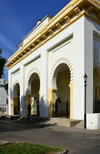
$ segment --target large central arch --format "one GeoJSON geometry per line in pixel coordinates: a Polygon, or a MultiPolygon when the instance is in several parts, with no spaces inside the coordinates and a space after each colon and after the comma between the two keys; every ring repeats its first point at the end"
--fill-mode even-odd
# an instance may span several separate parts
{"type": "Polygon", "coordinates": [[[50,87],[51,87],[49,91],[49,96],[48,94],[49,98],[48,98],[49,100],[49,112],[50,116],[65,116],[71,118],[73,118],[73,70],[72,66],[70,62],[67,58],[59,58],[61,59],[57,60],[53,67],[50,80],[50,87]]]}
{"type": "Polygon", "coordinates": [[[70,83],[74,82],[73,81],[73,69],[70,61],[66,58],[59,58],[61,59],[57,60],[53,67],[51,74],[50,80],[50,84],[51,88],[55,89],[56,88],[55,85],[55,78],[56,80],[55,76],[56,77],[55,71],[58,66],[63,63],[67,65],[70,71],[70,83]]]}

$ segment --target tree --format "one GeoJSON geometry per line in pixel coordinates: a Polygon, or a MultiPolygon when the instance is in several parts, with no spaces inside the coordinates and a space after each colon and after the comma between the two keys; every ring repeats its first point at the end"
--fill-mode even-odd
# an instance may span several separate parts
{"type": "Polygon", "coordinates": [[[8,84],[7,82],[4,86],[7,94],[8,94],[8,84]]]}
{"type": "Polygon", "coordinates": [[[0,78],[2,78],[3,74],[4,66],[6,62],[6,59],[1,56],[2,52],[2,49],[0,47],[0,78]]]}

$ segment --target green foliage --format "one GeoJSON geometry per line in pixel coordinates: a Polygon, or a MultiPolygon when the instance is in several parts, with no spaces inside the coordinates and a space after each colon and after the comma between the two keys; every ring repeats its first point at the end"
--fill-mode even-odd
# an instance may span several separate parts
{"type": "Polygon", "coordinates": [[[0,54],[2,54],[2,49],[0,47],[0,54]]]}
{"type": "Polygon", "coordinates": [[[2,49],[0,47],[0,79],[2,77],[4,68],[5,62],[6,64],[6,59],[1,56],[2,52],[2,49]]]}
{"type": "Polygon", "coordinates": [[[59,151],[63,151],[63,149],[59,148],[46,146],[37,144],[25,143],[21,142],[23,143],[17,143],[9,144],[1,146],[0,147],[0,153],[3,154],[52,154],[59,151]]]}
{"type": "Polygon", "coordinates": [[[5,89],[8,95],[8,84],[9,83],[5,84],[5,89]]]}

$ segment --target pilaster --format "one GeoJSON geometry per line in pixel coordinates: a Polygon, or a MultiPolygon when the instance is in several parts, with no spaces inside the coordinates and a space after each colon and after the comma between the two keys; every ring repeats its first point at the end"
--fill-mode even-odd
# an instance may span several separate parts
{"type": "Polygon", "coordinates": [[[85,49],[84,54],[85,52],[84,59],[84,74],[86,73],[88,77],[87,80],[86,95],[86,112],[89,113],[93,113],[93,31],[94,31],[93,29],[92,22],[89,22],[86,18],[85,20],[85,29],[84,27],[85,34],[84,41],[85,39],[84,45],[85,43],[85,49]]]}
{"type": "Polygon", "coordinates": [[[20,83],[20,115],[24,115],[25,101],[25,97],[24,99],[25,96],[24,95],[25,91],[24,93],[25,86],[25,82],[24,78],[25,80],[24,71],[24,65],[21,65],[20,70],[20,78],[22,79],[20,83]]]}
{"type": "Polygon", "coordinates": [[[70,90],[70,119],[73,119],[73,83],[71,83],[69,84],[70,90]]]}
{"type": "Polygon", "coordinates": [[[50,117],[54,117],[55,115],[55,102],[57,98],[56,94],[57,90],[58,89],[49,89],[48,92],[48,111],[49,109],[48,113],[49,115],[48,116],[50,117]]]}
{"type": "Polygon", "coordinates": [[[48,51],[47,50],[43,50],[45,51],[41,52],[41,85],[40,89],[41,87],[40,92],[40,116],[43,117],[47,117],[48,115],[48,110],[47,95],[47,87],[48,73],[47,75],[48,69],[48,51]]]}
{"type": "Polygon", "coordinates": [[[24,115],[28,116],[26,115],[28,115],[28,109],[30,104],[31,106],[31,99],[32,95],[30,94],[26,94],[25,97],[25,102],[24,111],[24,115]]]}

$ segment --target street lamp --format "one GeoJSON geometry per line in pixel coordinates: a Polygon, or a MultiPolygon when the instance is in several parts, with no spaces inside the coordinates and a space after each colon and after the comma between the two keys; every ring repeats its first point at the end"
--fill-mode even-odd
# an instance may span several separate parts
{"type": "Polygon", "coordinates": [[[84,79],[84,97],[85,101],[84,102],[84,127],[86,130],[86,88],[87,84],[86,86],[87,80],[87,76],[85,72],[84,79]]]}

